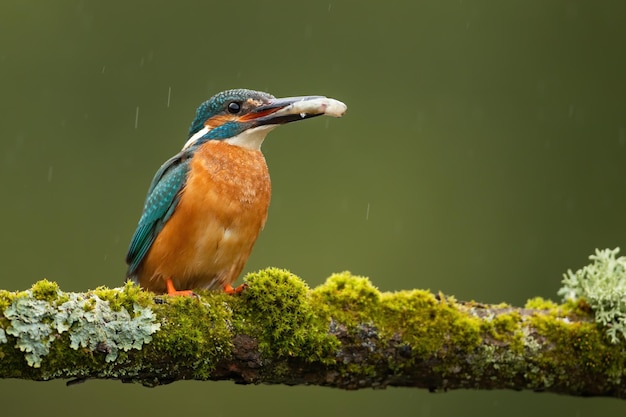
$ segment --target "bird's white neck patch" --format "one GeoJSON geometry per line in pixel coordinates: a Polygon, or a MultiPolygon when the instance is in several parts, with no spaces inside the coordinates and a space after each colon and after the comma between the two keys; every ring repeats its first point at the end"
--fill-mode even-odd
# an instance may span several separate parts
{"type": "Polygon", "coordinates": [[[223,140],[223,141],[232,145],[238,146],[252,150],[260,150],[263,141],[268,133],[279,125],[264,125],[245,130],[236,136],[223,140]]]}
{"type": "Polygon", "coordinates": [[[185,144],[182,149],[183,151],[190,147],[199,139],[203,136],[208,133],[209,129],[209,128],[205,126],[205,127],[197,132],[192,136],[191,136],[185,144]]]}
{"type": "MultiPolygon", "coordinates": [[[[268,133],[279,125],[264,125],[249,129],[248,129],[236,136],[223,140],[223,141],[232,145],[238,146],[253,150],[260,150],[263,141],[268,133]]],[[[197,132],[192,136],[188,140],[182,148],[183,151],[194,145],[197,141],[209,132],[209,128],[205,126],[205,127],[197,132]]]]}

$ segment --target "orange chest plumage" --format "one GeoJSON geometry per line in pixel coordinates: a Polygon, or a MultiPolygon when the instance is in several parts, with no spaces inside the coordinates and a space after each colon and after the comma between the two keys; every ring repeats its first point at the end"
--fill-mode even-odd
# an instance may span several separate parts
{"type": "Polygon", "coordinates": [[[177,289],[207,288],[211,289],[221,287],[234,281],[240,273],[265,222],[270,201],[271,185],[265,158],[260,151],[231,145],[222,141],[208,141],[195,152],[190,164],[188,176],[177,207],[154,241],[137,275],[141,285],[155,292],[166,292],[165,280],[171,278],[177,289]]]}

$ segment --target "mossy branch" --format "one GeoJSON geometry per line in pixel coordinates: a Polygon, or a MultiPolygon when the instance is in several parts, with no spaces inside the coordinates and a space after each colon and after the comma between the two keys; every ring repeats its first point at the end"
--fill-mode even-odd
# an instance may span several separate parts
{"type": "Polygon", "coordinates": [[[85,293],[66,293],[48,281],[37,282],[30,290],[19,293],[0,291],[0,378],[47,380],[62,378],[78,381],[86,379],[116,379],[153,386],[186,379],[207,380],[231,380],[237,383],[310,384],[349,389],[402,386],[441,391],[463,388],[533,390],[580,396],[626,397],[624,342],[612,343],[604,327],[595,323],[587,303],[580,301],[559,305],[539,299],[531,300],[524,308],[457,301],[453,298],[420,290],[381,293],[366,279],[345,273],[333,275],[321,286],[310,290],[302,280],[284,270],[269,269],[246,276],[249,287],[239,296],[201,292],[198,298],[153,296],[130,284],[118,289],[101,288],[85,293]]]}

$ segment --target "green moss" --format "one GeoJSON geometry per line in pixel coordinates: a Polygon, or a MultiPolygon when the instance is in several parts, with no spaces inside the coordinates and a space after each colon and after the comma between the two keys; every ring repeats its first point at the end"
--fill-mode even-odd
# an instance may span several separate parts
{"type": "Polygon", "coordinates": [[[81,376],[96,368],[100,375],[133,379],[148,364],[163,364],[150,367],[155,382],[182,371],[187,378],[208,379],[216,367],[233,356],[233,336],[247,335],[257,339],[265,374],[287,377],[294,362],[321,362],[358,383],[361,377],[371,377],[382,373],[412,371],[427,363],[439,374],[469,379],[497,375],[513,381],[523,376],[531,389],[541,389],[571,380],[571,370],[580,367],[603,372],[607,379],[618,382],[624,376],[622,348],[606,342],[610,339],[595,322],[579,321],[590,313],[589,304],[579,300],[568,300],[563,306],[538,298],[527,301],[525,308],[536,312],[516,311],[509,305],[487,306],[477,303],[458,303],[455,298],[420,290],[381,293],[368,279],[345,272],[333,275],[322,285],[312,290],[298,277],[282,269],[270,268],[245,276],[248,287],[241,295],[232,296],[216,292],[198,291],[200,298],[155,296],[130,283],[121,288],[110,289],[102,287],[83,294],[64,293],[53,283],[44,281],[21,293],[0,292],[0,355],[3,365],[15,369],[14,378],[37,374],[42,379],[63,375],[81,376]],[[345,348],[339,364],[336,353],[339,347],[345,348]],[[554,347],[546,350],[546,343],[554,347]]]}
{"type": "Polygon", "coordinates": [[[96,299],[94,298],[89,298],[83,303],[82,308],[84,312],[89,312],[94,310],[96,306],[96,299]]]}
{"type": "Polygon", "coordinates": [[[422,357],[427,357],[442,351],[444,346],[452,347],[463,351],[470,350],[477,346],[481,339],[480,320],[463,313],[457,307],[454,298],[446,298],[440,295],[438,300],[431,292],[420,290],[395,292],[382,295],[381,324],[381,329],[388,334],[390,329],[403,329],[402,339],[412,347],[413,352],[422,357]]]}
{"type": "Polygon", "coordinates": [[[328,335],[329,318],[322,315],[317,315],[311,305],[309,288],[302,280],[284,269],[269,268],[258,272],[249,274],[244,279],[249,286],[242,294],[236,306],[239,314],[251,321],[236,320],[236,331],[258,337],[260,350],[267,358],[279,358],[283,357],[296,358],[309,362],[321,361],[326,362],[332,361],[332,353],[338,345],[336,339],[328,335]]]}
{"type": "Polygon", "coordinates": [[[341,371],[343,375],[352,375],[358,378],[373,378],[377,376],[378,372],[376,366],[370,364],[352,363],[347,363],[341,371]]]}
{"type": "Polygon", "coordinates": [[[558,308],[559,306],[551,300],[547,300],[541,297],[536,297],[528,300],[523,308],[529,309],[540,310],[553,310],[558,308]]]}
{"type": "Polygon", "coordinates": [[[106,287],[99,287],[92,291],[97,297],[108,302],[110,307],[114,311],[119,311],[123,308],[130,312],[133,308],[134,304],[138,304],[141,306],[153,305],[153,294],[142,290],[140,286],[131,281],[127,281],[122,289],[116,288],[111,289],[106,287]]]}
{"type": "Polygon", "coordinates": [[[6,290],[0,290],[0,312],[3,312],[13,301],[15,297],[15,293],[10,292],[6,290]]]}
{"type": "Polygon", "coordinates": [[[537,337],[545,338],[552,343],[553,349],[546,351],[536,359],[538,365],[542,370],[550,369],[555,375],[555,382],[571,384],[577,383],[570,373],[573,368],[579,371],[582,375],[602,373],[608,377],[615,379],[610,383],[618,383],[623,375],[623,347],[609,343],[608,335],[598,331],[597,323],[589,322],[571,322],[567,319],[550,316],[535,314],[531,320],[531,325],[537,332],[537,337]]]}
{"type": "MultiPolygon", "coordinates": [[[[501,335],[513,334],[518,328],[521,318],[520,314],[517,312],[509,312],[511,313],[500,314],[495,317],[492,322],[496,335],[501,335]]],[[[499,337],[503,339],[503,336],[499,337]]]]}
{"type": "MultiPolygon", "coordinates": [[[[367,339],[369,333],[368,328],[377,329],[377,339],[370,339],[368,363],[360,368],[359,375],[370,375],[373,371],[371,363],[379,362],[399,372],[406,367],[414,366],[418,361],[427,359],[447,351],[471,351],[481,343],[480,319],[472,317],[459,309],[455,300],[441,295],[437,297],[428,291],[419,290],[384,293],[379,292],[366,277],[352,276],[349,272],[332,275],[322,286],[313,290],[311,296],[316,308],[328,315],[347,328],[348,333],[367,339]],[[402,346],[407,355],[401,358],[386,356],[384,352],[390,344],[402,346]],[[374,354],[380,355],[377,359],[374,354]]],[[[356,364],[350,364],[344,371],[354,373],[356,364]]]]}
{"type": "MultiPolygon", "coordinates": [[[[0,290],[0,329],[2,334],[4,334],[4,329],[7,328],[10,322],[4,315],[3,313],[13,302],[15,298],[15,293],[4,290],[0,290]]],[[[6,338],[0,337],[0,346],[2,343],[6,343],[6,338]]],[[[1,351],[0,355],[2,355],[1,351]]]]}
{"type": "Polygon", "coordinates": [[[31,288],[31,293],[34,298],[38,300],[45,301],[56,301],[58,297],[60,291],[57,283],[49,281],[45,279],[34,284],[31,288]]]}
{"type": "Polygon", "coordinates": [[[492,320],[488,321],[482,323],[482,328],[491,336],[496,340],[502,342],[507,342],[512,344],[520,338],[516,336],[520,329],[520,325],[522,321],[521,315],[515,311],[495,315],[492,320]]]}
{"type": "Polygon", "coordinates": [[[316,307],[327,313],[332,309],[334,317],[333,318],[342,323],[351,323],[367,321],[369,317],[375,316],[380,309],[381,295],[377,288],[373,286],[369,280],[364,277],[351,275],[350,272],[345,272],[334,274],[329,277],[324,284],[313,290],[311,295],[316,307]]]}
{"type": "Polygon", "coordinates": [[[161,297],[162,303],[154,306],[155,312],[163,318],[161,331],[154,334],[151,345],[158,356],[164,356],[174,363],[186,364],[193,367],[196,379],[207,379],[219,360],[230,357],[232,349],[232,311],[227,302],[234,297],[220,293],[199,291],[200,299],[189,297],[161,297]]]}

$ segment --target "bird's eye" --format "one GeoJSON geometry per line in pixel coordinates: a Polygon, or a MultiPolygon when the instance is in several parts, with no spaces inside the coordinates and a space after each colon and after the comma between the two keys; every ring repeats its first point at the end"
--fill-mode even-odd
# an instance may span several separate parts
{"type": "Polygon", "coordinates": [[[241,109],[241,104],[237,102],[230,102],[227,107],[229,113],[234,114],[238,113],[241,109]]]}

